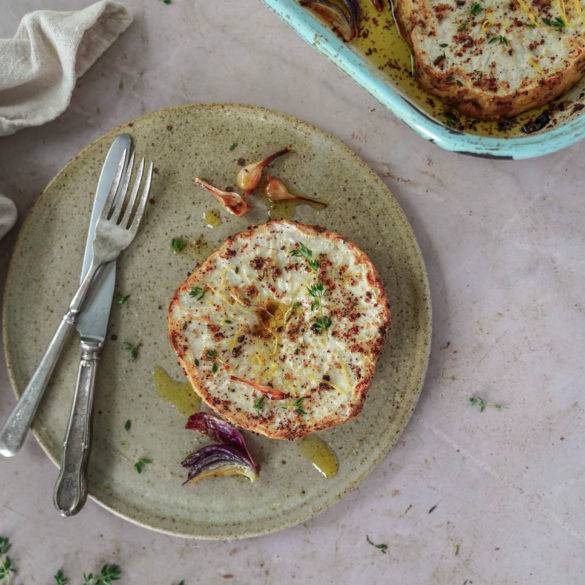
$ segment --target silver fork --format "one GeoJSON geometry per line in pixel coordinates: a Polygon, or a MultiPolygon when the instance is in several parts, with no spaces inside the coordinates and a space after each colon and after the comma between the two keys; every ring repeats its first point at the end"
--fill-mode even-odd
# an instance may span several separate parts
{"type": "Polygon", "coordinates": [[[73,298],[67,311],[49,344],[46,351],[17,404],[0,432],[0,454],[9,457],[15,455],[20,448],[32,423],[35,413],[66,341],[74,327],[75,323],[90,289],[95,276],[103,265],[116,259],[122,251],[128,247],[135,237],[144,213],[149,193],[154,163],[149,163],[142,193],[136,205],[144,168],[144,158],[141,163],[132,190],[128,196],[128,190],[134,159],[132,155],[125,174],[124,169],[127,155],[125,150],[118,166],[116,175],[97,224],[93,244],[93,259],[90,267],[73,298]],[[125,181],[121,184],[123,173],[125,181]]]}

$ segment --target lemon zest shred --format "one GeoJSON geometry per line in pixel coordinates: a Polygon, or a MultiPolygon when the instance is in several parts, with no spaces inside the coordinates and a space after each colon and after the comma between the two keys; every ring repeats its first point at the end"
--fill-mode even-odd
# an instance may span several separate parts
{"type": "Polygon", "coordinates": [[[544,75],[544,71],[542,67],[540,65],[537,59],[533,57],[530,57],[528,61],[529,65],[538,73],[541,75],[544,75]]]}
{"type": "Polygon", "coordinates": [[[274,375],[278,369],[278,364],[273,362],[274,363],[269,364],[263,371],[262,373],[264,377],[264,379],[267,379],[274,375]]]}
{"type": "Polygon", "coordinates": [[[534,13],[526,2],[526,0],[517,0],[521,9],[529,19],[534,26],[539,27],[540,27],[540,25],[534,13]]]}
{"type": "Polygon", "coordinates": [[[274,334],[274,343],[271,354],[271,358],[273,358],[274,359],[277,355],[279,351],[280,343],[280,338],[281,337],[276,334],[274,334]]]}
{"type": "Polygon", "coordinates": [[[558,11],[561,15],[562,20],[566,23],[569,24],[569,20],[567,16],[564,0],[555,0],[555,5],[558,11]]]}
{"type": "Polygon", "coordinates": [[[243,333],[244,329],[244,328],[240,325],[234,334],[230,339],[228,342],[228,349],[232,349],[236,346],[238,337],[243,333]]]}
{"type": "Polygon", "coordinates": [[[580,19],[583,25],[584,24],[585,26],[585,17],[582,6],[580,0],[574,0],[574,5],[575,11],[577,14],[578,19],[580,19]]]}
{"type": "Polygon", "coordinates": [[[283,317],[283,324],[286,325],[288,321],[294,310],[294,306],[297,301],[297,297],[295,297],[289,308],[288,308],[283,317]]]}
{"type": "Polygon", "coordinates": [[[260,352],[256,352],[250,359],[250,361],[253,366],[253,378],[260,380],[261,382],[265,382],[263,377],[262,374],[265,369],[265,362],[264,358],[260,352]]]}

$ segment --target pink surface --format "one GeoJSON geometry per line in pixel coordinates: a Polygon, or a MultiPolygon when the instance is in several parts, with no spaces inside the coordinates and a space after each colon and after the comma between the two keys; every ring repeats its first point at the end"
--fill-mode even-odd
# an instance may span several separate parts
{"type": "MultiPolygon", "coordinates": [[[[12,559],[19,569],[17,582],[47,584],[61,565],[76,584],[84,571],[94,571],[107,561],[121,564],[124,583],[148,583],[263,584],[273,583],[398,585],[565,585],[581,583],[585,568],[583,352],[585,340],[583,183],[585,171],[581,145],[542,159],[522,162],[496,162],[448,154],[417,137],[307,45],[256,0],[173,0],[173,4],[135,0],[127,2],[136,22],[79,83],[69,110],[56,122],[0,139],[0,191],[14,198],[23,217],[50,178],[84,145],[120,122],[160,107],[195,101],[230,101],[254,103],[297,115],[341,137],[380,174],[399,199],[415,228],[429,269],[435,315],[435,337],[428,378],[418,409],[398,446],[355,493],[313,521],[275,535],[233,543],[185,541],[149,532],[124,522],[90,502],[79,516],[65,520],[54,512],[51,501],[57,471],[31,438],[17,459],[0,462],[0,533],[12,537],[12,559]],[[480,412],[467,403],[473,393],[506,405],[505,410],[480,412]],[[386,555],[366,543],[366,536],[389,545],[386,555]]],[[[21,16],[47,2],[0,0],[0,38],[12,35],[21,16]]],[[[3,363],[0,367],[0,421],[6,417],[14,402],[3,363]]],[[[0,244],[0,283],[2,285],[16,230],[0,244]]],[[[70,9],[83,5],[73,0],[52,0],[51,9],[70,9]]]]}

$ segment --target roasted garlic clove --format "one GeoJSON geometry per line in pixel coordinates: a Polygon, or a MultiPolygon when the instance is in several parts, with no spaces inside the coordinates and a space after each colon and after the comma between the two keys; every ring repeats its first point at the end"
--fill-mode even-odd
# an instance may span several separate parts
{"type": "Polygon", "coordinates": [[[265,192],[268,198],[271,202],[288,201],[302,201],[314,204],[322,207],[326,207],[326,204],[317,200],[300,195],[295,195],[289,192],[285,184],[281,180],[276,177],[269,175],[268,177],[268,181],[265,188],[265,192]]]}
{"type": "Polygon", "coordinates": [[[242,167],[238,173],[236,180],[236,185],[246,193],[249,194],[258,186],[262,177],[263,169],[267,167],[272,162],[277,158],[291,151],[291,145],[270,155],[263,160],[242,167]]]}
{"type": "Polygon", "coordinates": [[[198,185],[209,191],[223,206],[228,212],[236,216],[243,216],[249,211],[250,207],[249,205],[238,193],[234,192],[222,191],[199,177],[195,177],[194,182],[198,185]]]}

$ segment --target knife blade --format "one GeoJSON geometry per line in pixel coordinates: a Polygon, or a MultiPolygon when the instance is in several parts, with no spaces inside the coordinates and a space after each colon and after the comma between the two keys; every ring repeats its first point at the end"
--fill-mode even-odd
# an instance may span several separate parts
{"type": "MultiPolygon", "coordinates": [[[[92,340],[101,342],[105,340],[115,286],[116,272],[116,262],[111,262],[102,268],[101,272],[97,275],[95,283],[91,292],[78,319],[76,326],[82,340],[92,340]]],[[[91,264],[93,256],[92,245],[95,234],[95,228],[116,172],[121,157],[125,149],[129,156],[132,144],[131,137],[127,134],[121,134],[114,140],[107,154],[98,182],[87,238],[80,280],[84,278],[91,264]]]]}

